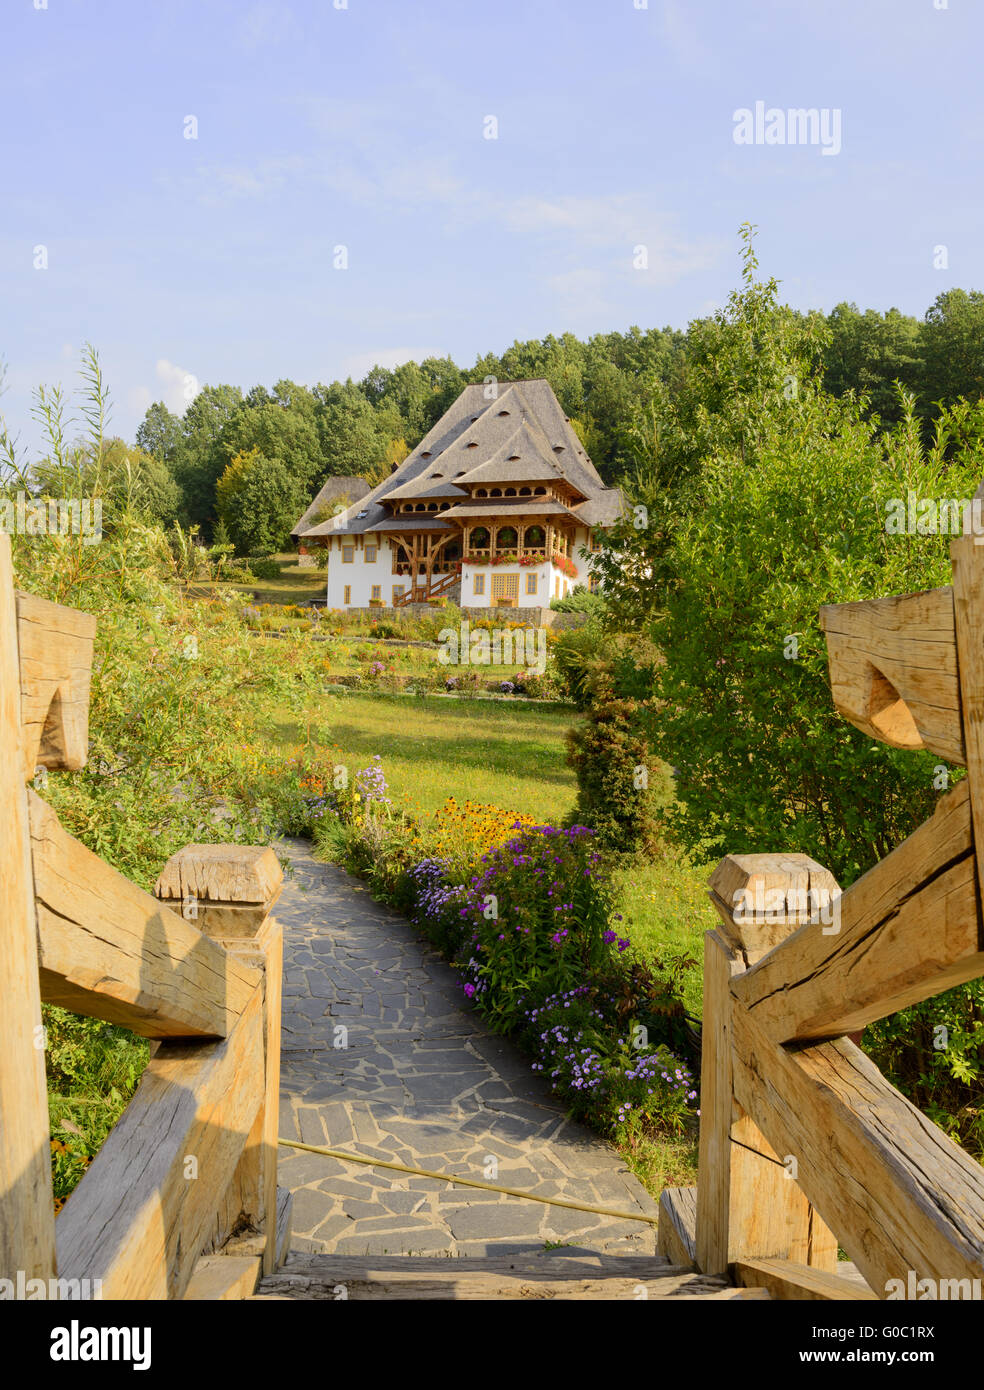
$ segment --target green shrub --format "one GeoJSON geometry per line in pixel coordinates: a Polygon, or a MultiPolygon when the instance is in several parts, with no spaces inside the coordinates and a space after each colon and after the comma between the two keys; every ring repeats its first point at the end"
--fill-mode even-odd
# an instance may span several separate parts
{"type": "Polygon", "coordinates": [[[981,1081],[984,1076],[984,980],[978,979],[869,1025],[863,1036],[864,1050],[910,1101],[955,1139],[965,1144],[978,1158],[984,1160],[984,1101],[981,1094],[981,1081]]]}
{"type": "Polygon", "coordinates": [[[41,1006],[46,1045],[45,1059],[49,1097],[50,1148],[55,1206],[58,1211],[82,1177],[135,1090],[150,1053],[146,1040],[102,1021],[80,1016],[50,1004],[41,1006]]]}
{"type": "Polygon", "coordinates": [[[595,696],[585,721],[568,732],[568,761],[576,773],[579,797],[571,817],[593,827],[603,848],[620,853],[642,851],[652,855],[658,853],[660,831],[672,797],[670,780],[664,765],[655,758],[641,730],[641,702],[616,698],[609,689],[595,696]]]}
{"type": "MultiPolygon", "coordinates": [[[[971,457],[951,462],[945,476],[940,452],[924,453],[910,408],[899,427],[876,440],[853,406],[801,390],[799,429],[759,451],[754,467],[742,467],[735,457],[709,461],[703,473],[706,506],[681,520],[673,550],[679,581],[652,633],[666,660],[657,670],[649,730],[654,752],[680,769],[672,828],[686,848],[705,857],[779,849],[804,852],[824,863],[845,887],[885,855],[931,813],[940,786],[939,759],[930,753],[899,752],[854,729],[835,709],[830,694],[827,646],[818,616],[822,605],[927,589],[950,581],[947,537],[886,534],[887,502],[912,490],[920,497],[973,495],[981,463],[971,457]]],[[[984,426],[984,402],[976,410],[984,426]]]]}
{"type": "Polygon", "coordinates": [[[272,557],[250,557],[248,564],[253,577],[260,581],[274,581],[281,578],[281,564],[272,557]]]}
{"type": "Polygon", "coordinates": [[[550,604],[551,610],[563,612],[585,613],[595,615],[601,615],[607,610],[603,594],[599,591],[592,591],[583,585],[577,584],[565,597],[553,599],[550,604]]]}
{"type": "Polygon", "coordinates": [[[606,632],[599,622],[591,621],[579,628],[567,629],[560,633],[553,650],[558,679],[565,694],[581,710],[589,705],[591,697],[591,679],[596,667],[610,658],[614,640],[611,634],[606,632]]]}

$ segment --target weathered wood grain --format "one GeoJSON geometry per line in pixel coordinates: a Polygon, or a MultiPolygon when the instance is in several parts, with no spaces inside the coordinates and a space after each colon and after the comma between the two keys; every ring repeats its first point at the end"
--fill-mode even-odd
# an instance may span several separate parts
{"type": "Polygon", "coordinates": [[[731,1129],[734,1112],[731,1067],[731,980],[744,966],[716,931],[707,931],[704,938],[703,1013],[700,1098],[701,1104],[697,1197],[696,1260],[698,1268],[713,1275],[723,1273],[729,1262],[729,1218],[731,1207],[731,1129]]]}
{"type": "Polygon", "coordinates": [[[252,937],[267,916],[282,891],[283,872],[273,848],[260,846],[192,844],[184,847],[169,859],[156,882],[155,895],[164,902],[194,903],[197,925],[214,937],[252,937]]]}
{"type": "Polygon", "coordinates": [[[716,931],[705,934],[705,948],[699,1167],[697,1197],[696,1260],[698,1268],[710,1274],[723,1274],[737,1259],[752,1256],[777,1256],[829,1269],[836,1264],[837,1242],[811,1208],[810,1202],[749,1116],[736,1104],[733,1081],[732,986],[743,970],[743,960],[716,931]]]}
{"type": "Polygon", "coordinates": [[[222,1037],[242,1012],[261,980],[260,973],[226,952],[197,929],[111,868],[61,827],[53,810],[29,791],[42,998],[70,1010],[116,1023],[149,1038],[222,1037]]]}
{"type": "MultiPolygon", "coordinates": [[[[977,884],[979,900],[984,905],[984,764],[984,547],[977,545],[973,535],[965,535],[951,541],[956,639],[958,656],[964,745],[971,795],[971,805],[975,844],[977,848],[977,884]]],[[[984,490],[982,486],[974,500],[979,504],[984,490]]],[[[984,934],[979,944],[984,951],[984,934]]]]}
{"type": "Polygon", "coordinates": [[[984,973],[984,955],[978,949],[978,915],[968,782],[966,778],[941,799],[933,816],[896,849],[841,895],[839,931],[826,936],[818,925],[802,927],[732,984],[733,995],[778,1042],[839,1036],[984,973]]]}
{"type": "Polygon", "coordinates": [[[226,1039],[212,1043],[167,1043],[151,1059],[134,1095],[85,1176],[57,1218],[56,1233],[60,1275],[101,1280],[103,1299],[173,1299],[182,1297],[197,1262],[219,1197],[226,1190],[263,1097],[262,995],[257,988],[226,1039]]]}
{"type": "Polygon", "coordinates": [[[741,1286],[766,1288],[775,1300],[818,1301],[878,1301],[878,1296],[858,1277],[848,1277],[839,1272],[830,1272],[792,1261],[777,1259],[749,1259],[737,1262],[732,1271],[735,1282],[741,1286]]]}
{"type": "MultiPolygon", "coordinates": [[[[288,1257],[291,1242],[293,1194],[289,1189],[277,1188],[276,1197],[276,1236],[274,1268],[283,1265],[288,1257]]],[[[230,1238],[223,1246],[220,1253],[232,1255],[263,1255],[267,1244],[267,1235],[263,1233],[247,1232],[230,1238]]]]}
{"type": "Polygon", "coordinates": [[[961,764],[965,761],[954,625],[954,593],[949,587],[906,595],[823,607],[820,611],[820,624],[826,632],[832,697],[837,710],[854,725],[871,736],[898,748],[927,748],[950,761],[961,764]]]}
{"type": "Polygon", "coordinates": [[[183,1295],[183,1301],[232,1301],[247,1298],[254,1292],[261,1274],[262,1259],[258,1256],[240,1256],[220,1254],[213,1254],[200,1257],[183,1295]]]}
{"type": "MultiPolygon", "coordinates": [[[[769,1298],[765,1289],[740,1289],[728,1286],[725,1281],[653,1261],[646,1272],[627,1268],[624,1273],[565,1267],[573,1263],[549,1258],[505,1269],[501,1260],[467,1261],[446,1258],[438,1264],[406,1256],[394,1260],[366,1257],[312,1256],[302,1261],[294,1256],[285,1269],[261,1282],[255,1300],[268,1298],[335,1301],[376,1300],[380,1301],[599,1300],[623,1301],[700,1299],[745,1301],[769,1298]]],[[[638,1260],[618,1259],[617,1264],[638,1265],[638,1260]]]]}
{"type": "Polygon", "coordinates": [[[15,1279],[19,1270],[28,1278],[50,1279],[55,1273],[54,1224],[49,1143],[49,1129],[37,957],[35,915],[22,736],[18,642],[9,535],[0,532],[0,802],[5,820],[0,841],[0,1118],[0,1277],[15,1279]]]}
{"type": "Polygon", "coordinates": [[[262,972],[264,996],[264,1097],[229,1187],[218,1203],[213,1231],[207,1245],[210,1250],[224,1250],[231,1232],[264,1232],[263,1274],[270,1274],[276,1268],[280,1238],[277,1210],[278,1203],[276,1177],[279,1133],[280,1057],[282,999],[283,930],[274,918],[267,918],[254,938],[248,941],[240,938],[220,939],[218,943],[242,960],[262,972]]]}
{"type": "Polygon", "coordinates": [[[720,918],[726,938],[741,952],[745,965],[751,965],[789,936],[796,926],[816,920],[828,921],[841,891],[831,872],[804,853],[727,855],[717,866],[708,882],[709,896],[720,918]]]}
{"type": "Polygon", "coordinates": [[[659,1220],[657,1230],[657,1252],[672,1264],[684,1268],[696,1268],[696,1231],[697,1187],[685,1188],[664,1188],[659,1201],[659,1220]]]}
{"type": "Polygon", "coordinates": [[[159,877],[156,889],[159,898],[194,902],[198,907],[197,926],[220,946],[262,974],[264,995],[264,1098],[227,1191],[220,1198],[205,1252],[224,1250],[232,1233],[264,1232],[263,1273],[272,1273],[276,1266],[278,1241],[276,1169],[279,1132],[280,1051],[282,995],[283,931],[268,912],[281,891],[283,871],[273,849],[255,846],[190,844],[171,857],[159,877]]]}
{"type": "Polygon", "coordinates": [[[20,663],[21,714],[24,730],[23,777],[32,778],[36,767],[79,769],[86,763],[88,743],[88,718],[95,617],[18,590],[16,597],[20,663]]]}
{"type": "Polygon", "coordinates": [[[753,1118],[776,1150],[797,1159],[797,1181],[831,1227],[871,1288],[881,1296],[889,1279],[905,1278],[910,1268],[921,1278],[979,1277],[984,1256],[984,1169],[890,1086],[860,1050],[845,1038],[794,1051],[774,1042],[743,1008],[736,1008],[733,1019],[735,1095],[739,1103],[753,1118]]]}

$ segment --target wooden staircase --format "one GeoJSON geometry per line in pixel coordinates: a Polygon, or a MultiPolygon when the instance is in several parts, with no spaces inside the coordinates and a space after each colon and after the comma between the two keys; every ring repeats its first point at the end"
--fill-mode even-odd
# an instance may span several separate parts
{"type": "Polygon", "coordinates": [[[428,603],[439,597],[460,598],[460,576],[454,572],[432,576],[430,583],[412,584],[401,594],[393,600],[393,607],[404,607],[411,604],[428,603]]]}

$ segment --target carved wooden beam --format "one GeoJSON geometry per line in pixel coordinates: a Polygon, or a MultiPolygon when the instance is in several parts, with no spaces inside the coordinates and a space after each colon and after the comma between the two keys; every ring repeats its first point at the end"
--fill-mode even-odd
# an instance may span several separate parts
{"type": "Polygon", "coordinates": [[[763,958],[734,985],[735,996],[770,1036],[781,1042],[833,1037],[863,1029],[865,1025],[984,973],[984,958],[978,938],[978,909],[968,782],[964,780],[942,798],[933,816],[838,898],[827,920],[804,926],[763,958]]]}
{"type": "Polygon", "coordinates": [[[182,918],[112,868],[63,829],[52,809],[32,791],[29,796],[42,999],[73,1011],[113,1022],[149,1038],[225,1037],[260,983],[261,975],[202,934],[195,923],[182,918]]]}
{"type": "Polygon", "coordinates": [[[834,705],[846,719],[867,734],[897,748],[927,748],[953,763],[965,763],[955,631],[953,590],[947,587],[904,596],[826,606],[820,609],[820,621],[827,638],[831,689],[834,705]]]}
{"type": "Polygon", "coordinates": [[[91,615],[18,591],[16,595],[25,780],[32,779],[37,766],[75,770],[85,765],[88,747],[88,719],[92,658],[96,619],[91,615]]]}

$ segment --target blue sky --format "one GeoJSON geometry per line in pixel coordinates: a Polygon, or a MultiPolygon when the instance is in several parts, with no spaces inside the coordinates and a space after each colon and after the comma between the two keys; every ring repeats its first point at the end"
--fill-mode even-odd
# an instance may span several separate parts
{"type": "Polygon", "coordinates": [[[3,179],[0,197],[0,352],[9,369],[0,409],[29,445],[31,389],[40,382],[73,384],[81,342],[97,346],[114,400],[113,429],[131,439],[147,404],[159,398],[180,411],[187,381],[269,385],[282,376],[311,384],[424,355],[449,353],[464,365],[519,338],[686,323],[723,303],[738,280],[737,226],[756,222],[761,272],[778,277],[791,304],[828,309],[841,300],[921,314],[945,287],[984,288],[983,125],[979,68],[984,35],[981,0],[589,0],[236,0],[46,0],[1,0],[3,179]],[[756,104],[840,112],[842,150],[828,157],[817,144],[736,145],[734,112],[756,104]],[[346,247],[348,268],[335,269],[335,247],[346,247]],[[936,247],[946,246],[947,269],[933,267],[936,247]],[[35,269],[36,247],[46,247],[47,269],[35,269]],[[498,139],[485,139],[489,115],[498,121],[498,139]],[[189,115],[197,120],[197,139],[184,138],[189,115]]]}

